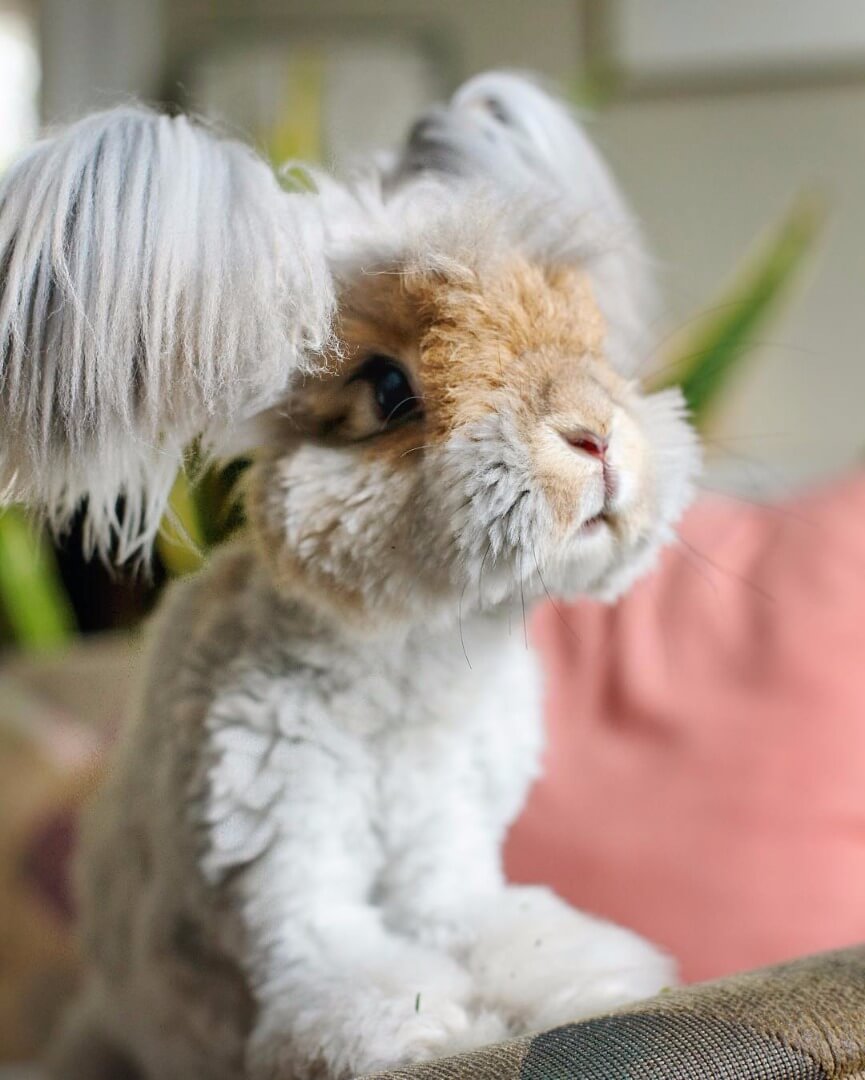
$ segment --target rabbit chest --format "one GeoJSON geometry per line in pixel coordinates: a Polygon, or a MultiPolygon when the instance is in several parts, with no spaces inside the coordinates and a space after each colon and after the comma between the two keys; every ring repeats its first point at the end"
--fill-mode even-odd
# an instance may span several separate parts
{"type": "Polygon", "coordinates": [[[542,738],[537,665],[520,632],[509,633],[506,619],[485,619],[465,626],[413,633],[396,642],[378,641],[346,647],[286,646],[282,662],[256,666],[249,657],[228,688],[211,703],[206,723],[206,794],[203,807],[210,843],[204,866],[211,876],[234,869],[278,847],[312,874],[325,849],[346,860],[346,888],[369,889],[423,845],[449,837],[455,843],[464,842],[473,829],[483,834],[483,843],[500,836],[519,810],[538,767],[542,738]]]}

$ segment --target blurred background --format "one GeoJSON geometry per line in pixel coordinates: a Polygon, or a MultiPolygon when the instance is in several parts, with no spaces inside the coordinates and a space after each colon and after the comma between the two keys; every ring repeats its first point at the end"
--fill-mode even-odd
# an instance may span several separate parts
{"type": "MultiPolygon", "coordinates": [[[[860,462],[865,446],[865,4],[860,0],[729,0],[697,4],[690,0],[173,0],[0,0],[0,169],[44,127],[132,98],[207,114],[278,162],[292,157],[346,164],[356,152],[392,143],[421,108],[482,68],[507,67],[532,71],[552,81],[580,109],[642,222],[657,263],[661,294],[654,354],[646,358],[646,372],[683,382],[703,432],[710,460],[705,486],[756,501],[820,481],[860,462]]],[[[100,632],[137,627],[167,579],[197,566],[205,550],[234,527],[229,475],[208,477],[196,487],[179,478],[173,509],[190,544],[164,536],[150,575],[114,575],[81,559],[79,535],[55,545],[15,510],[0,515],[0,824],[0,890],[16,932],[4,939],[0,910],[0,969],[35,971],[34,952],[51,959],[50,974],[28,981],[28,1001],[62,997],[66,931],[16,893],[23,831],[48,820],[42,810],[75,772],[122,710],[135,664],[125,643],[100,632]]],[[[39,1039],[21,1018],[21,982],[0,976],[0,1056],[27,1053],[39,1039]]],[[[41,853],[29,867],[63,911],[64,894],[52,876],[69,838],[62,823],[28,851],[41,853]]]]}

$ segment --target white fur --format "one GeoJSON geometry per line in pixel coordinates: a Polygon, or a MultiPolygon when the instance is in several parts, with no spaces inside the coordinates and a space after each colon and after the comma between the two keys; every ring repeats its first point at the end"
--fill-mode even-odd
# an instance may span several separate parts
{"type": "MultiPolygon", "coordinates": [[[[303,435],[288,404],[260,428],[267,442],[248,484],[251,537],[217,556],[203,575],[174,586],[158,621],[144,694],[86,828],[80,867],[86,982],[53,1052],[57,1080],[107,1080],[123,1064],[149,1080],[343,1080],[369,1069],[441,1055],[595,1013],[658,990],[673,978],[671,961],[629,932],[574,911],[544,888],[513,888],[504,882],[500,845],[539,768],[542,739],[539,675],[520,626],[524,610],[547,591],[613,596],[646,568],[687,504],[699,455],[676,394],[645,398],[623,378],[607,384],[599,356],[561,356],[541,407],[531,381],[531,351],[510,386],[478,390],[478,416],[405,457],[376,453],[375,438],[340,443],[303,435]],[[588,407],[605,432],[618,484],[610,487],[598,459],[574,451],[555,424],[583,424],[588,407]],[[583,526],[603,508],[611,518],[594,532],[583,526]]],[[[441,178],[371,177],[347,187],[319,178],[325,252],[339,287],[368,285],[374,274],[440,269],[445,277],[483,275],[515,252],[550,265],[585,248],[590,216],[564,207],[558,221],[580,225],[562,241],[548,219],[554,188],[540,181],[514,194],[481,177],[460,185],[441,178]]],[[[350,392],[340,370],[305,382],[303,394],[350,392]]]]}
{"type": "Polygon", "coordinates": [[[0,192],[0,491],[42,507],[55,527],[64,528],[81,499],[87,496],[87,545],[106,553],[116,538],[118,561],[150,546],[186,443],[202,433],[206,450],[227,426],[273,402],[286,389],[291,374],[327,343],[333,298],[313,198],[283,193],[268,167],[247,148],[218,138],[184,117],[170,118],[132,107],[89,117],[36,145],[3,177],[0,192]],[[124,496],[124,516],[118,521],[116,503],[124,496]]]}

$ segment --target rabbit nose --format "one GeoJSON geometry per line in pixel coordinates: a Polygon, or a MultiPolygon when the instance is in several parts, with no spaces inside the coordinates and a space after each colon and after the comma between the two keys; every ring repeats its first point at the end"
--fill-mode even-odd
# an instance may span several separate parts
{"type": "Polygon", "coordinates": [[[604,462],[608,448],[608,439],[590,430],[583,428],[578,428],[562,433],[563,437],[567,443],[575,449],[596,458],[604,462]]]}

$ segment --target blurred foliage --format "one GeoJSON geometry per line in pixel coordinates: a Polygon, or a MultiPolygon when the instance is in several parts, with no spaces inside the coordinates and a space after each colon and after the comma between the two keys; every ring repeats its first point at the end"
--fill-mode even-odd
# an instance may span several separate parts
{"type": "Polygon", "coordinates": [[[156,544],[158,555],[172,576],[181,576],[199,569],[205,560],[205,553],[208,546],[206,539],[206,519],[200,493],[201,485],[194,482],[186,471],[181,471],[175,480],[169,499],[169,503],[156,544]]]}
{"type": "Polygon", "coordinates": [[[34,651],[43,651],[59,647],[71,639],[75,632],[75,617],[59,576],[53,549],[44,533],[17,508],[9,508],[0,515],[0,605],[5,629],[12,640],[21,647],[34,651]]]}
{"type": "Polygon", "coordinates": [[[257,133],[258,138],[266,147],[271,160],[275,162],[290,162],[295,161],[314,162],[322,160],[322,103],[325,97],[325,59],[319,51],[309,49],[291,59],[286,82],[286,100],[278,113],[279,121],[272,130],[257,133]]]}
{"type": "MultiPolygon", "coordinates": [[[[823,207],[813,196],[800,197],[744,264],[718,302],[691,323],[664,352],[663,365],[653,382],[654,389],[673,384],[681,385],[698,428],[704,429],[729,383],[754,351],[754,335],[773,318],[813,247],[823,219],[823,207]]],[[[58,574],[50,543],[14,508],[0,515],[0,631],[22,648],[43,649],[61,645],[74,633],[74,618],[58,574]]],[[[157,546],[157,556],[171,577],[199,569],[212,549],[243,524],[237,485],[247,463],[239,460],[225,468],[201,469],[193,449],[186,470],[178,476],[157,546]]],[[[282,133],[275,151],[303,151],[308,158],[312,147],[300,146],[289,130],[282,133]]],[[[312,66],[299,82],[312,100],[319,75],[312,66]]]]}
{"type": "Polygon", "coordinates": [[[209,551],[224,541],[243,524],[243,514],[239,494],[239,480],[249,463],[242,459],[233,462],[226,467],[201,470],[196,462],[178,475],[169,502],[169,507],[157,543],[158,554],[169,575],[178,576],[199,569],[203,564],[209,551]]]}
{"type": "Polygon", "coordinates": [[[704,314],[688,322],[686,330],[676,336],[661,371],[663,376],[659,386],[679,384],[697,425],[705,429],[729,382],[755,348],[755,334],[766,325],[787,295],[819,233],[825,217],[823,201],[808,193],[798,198],[781,221],[739,270],[728,288],[704,314]]]}

